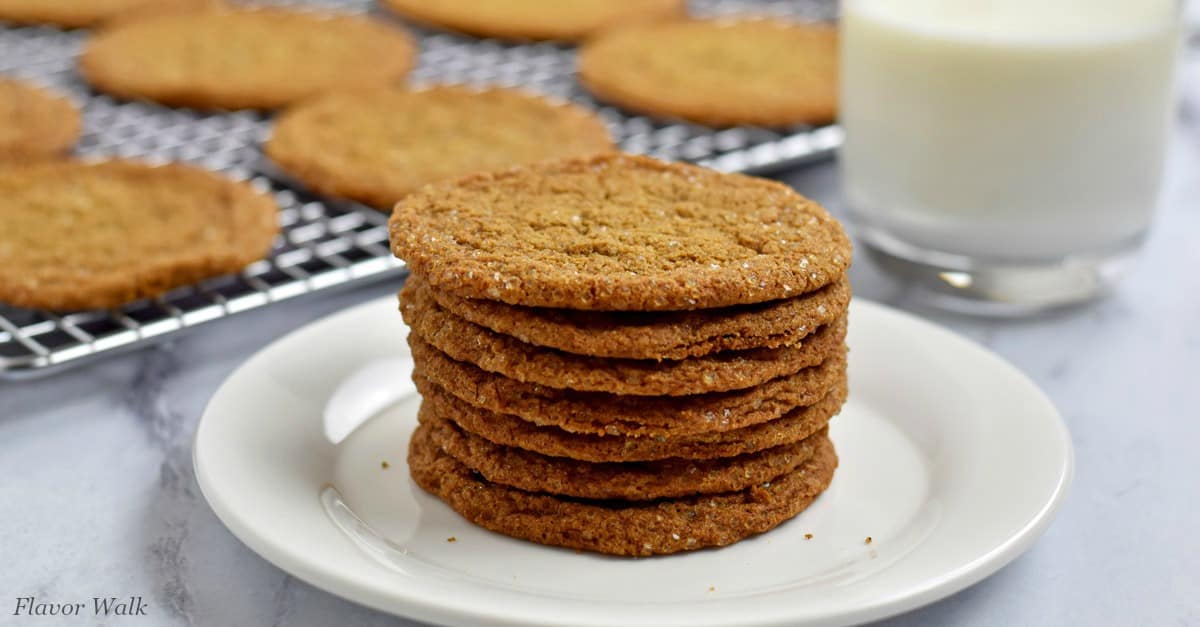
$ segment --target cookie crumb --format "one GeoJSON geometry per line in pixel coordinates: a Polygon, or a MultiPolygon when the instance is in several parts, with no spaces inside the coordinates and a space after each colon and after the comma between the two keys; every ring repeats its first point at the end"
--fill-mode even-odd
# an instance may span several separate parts
{"type": "Polygon", "coordinates": [[[388,461],[384,460],[381,463],[381,468],[385,470],[391,467],[388,461]]]}
{"type": "Polygon", "coordinates": [[[812,533],[807,533],[803,536],[806,540],[810,540],[814,537],[812,533]]]}
{"type": "Polygon", "coordinates": [[[455,536],[451,536],[447,538],[447,542],[449,543],[453,543],[457,542],[457,538],[455,536]]]}
{"type": "Polygon", "coordinates": [[[865,544],[868,545],[872,544],[873,540],[871,536],[867,536],[864,541],[865,544]]]}

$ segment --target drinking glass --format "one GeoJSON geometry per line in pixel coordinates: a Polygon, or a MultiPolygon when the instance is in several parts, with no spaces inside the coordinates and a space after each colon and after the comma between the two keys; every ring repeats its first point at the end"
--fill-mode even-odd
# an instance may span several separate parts
{"type": "Polygon", "coordinates": [[[842,9],[840,118],[846,136],[841,155],[843,193],[852,223],[869,256],[943,305],[976,312],[1020,314],[1087,300],[1107,291],[1121,275],[1145,240],[1157,200],[1173,106],[1173,76],[1182,26],[1180,1],[1172,0],[844,0],[842,9]]]}

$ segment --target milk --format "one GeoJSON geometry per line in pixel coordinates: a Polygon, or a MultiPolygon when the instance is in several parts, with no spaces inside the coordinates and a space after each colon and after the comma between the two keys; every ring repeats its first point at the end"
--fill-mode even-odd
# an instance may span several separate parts
{"type": "Polygon", "coordinates": [[[1148,227],[1158,191],[1172,106],[1172,68],[1178,42],[1178,6],[1174,0],[845,0],[842,13],[841,120],[847,136],[842,152],[844,194],[850,211],[866,233],[882,234],[911,247],[972,257],[1014,261],[1050,259],[1135,245],[1148,227]]]}

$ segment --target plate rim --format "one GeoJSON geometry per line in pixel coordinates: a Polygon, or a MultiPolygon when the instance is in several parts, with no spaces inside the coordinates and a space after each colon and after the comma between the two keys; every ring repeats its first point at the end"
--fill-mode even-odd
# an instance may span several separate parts
{"type": "MultiPolygon", "coordinates": [[[[1033,380],[1009,361],[975,341],[915,315],[856,296],[851,303],[852,310],[864,310],[915,325],[955,343],[1010,371],[1050,411],[1046,416],[1048,427],[1061,439],[1063,456],[1058,462],[1055,485],[1034,515],[1001,543],[952,570],[924,582],[918,587],[904,589],[842,611],[814,617],[783,613],[745,617],[737,623],[746,627],[782,627],[786,625],[845,625],[877,620],[919,608],[954,594],[990,576],[1027,551],[1051,523],[1068,496],[1075,472],[1075,452],[1068,427],[1052,401],[1033,380]]],[[[203,434],[214,404],[232,382],[266,358],[272,348],[290,342],[296,335],[320,332],[316,329],[385,306],[394,309],[394,296],[383,296],[334,312],[299,327],[263,346],[227,375],[205,405],[192,442],[193,471],[202,496],[224,526],[251,551],[283,571],[321,590],[389,614],[426,622],[456,624],[467,621],[471,624],[508,625],[563,625],[563,617],[545,615],[512,617],[490,614],[478,605],[449,606],[423,597],[417,592],[396,587],[385,592],[374,586],[363,586],[342,574],[298,559],[281,543],[250,528],[224,502],[205,471],[201,453],[203,434]]],[[[688,625],[724,625],[730,623],[706,621],[701,614],[688,625]]],[[[607,624],[599,617],[592,617],[585,625],[607,624]]]]}

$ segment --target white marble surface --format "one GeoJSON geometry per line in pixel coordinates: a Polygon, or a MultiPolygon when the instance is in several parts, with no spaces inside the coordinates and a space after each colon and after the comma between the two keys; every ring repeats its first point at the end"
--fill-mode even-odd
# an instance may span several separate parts
{"type": "MultiPolygon", "coordinates": [[[[1077,450],[1077,474],[1071,496],[1050,530],[1027,554],[986,581],[944,601],[889,621],[888,625],[1200,625],[1200,347],[1200,50],[1192,49],[1160,216],[1138,272],[1112,298],[1092,306],[1028,321],[989,321],[931,312],[909,298],[904,286],[883,278],[864,260],[852,270],[856,295],[915,310],[999,352],[1043,386],[1068,421],[1077,450]]],[[[54,601],[86,600],[99,595],[144,595],[151,618],[112,620],[112,624],[199,625],[377,625],[410,623],[351,604],[290,577],[250,552],[223,528],[199,495],[191,471],[190,443],[200,412],[217,385],[248,355],[297,326],[355,303],[395,291],[396,284],[382,284],[348,293],[290,303],[215,323],[173,343],[34,382],[0,384],[0,624],[90,624],[94,619],[15,619],[11,614],[18,596],[54,601]]],[[[836,164],[826,163],[791,172],[785,180],[837,210],[836,164]]]]}

